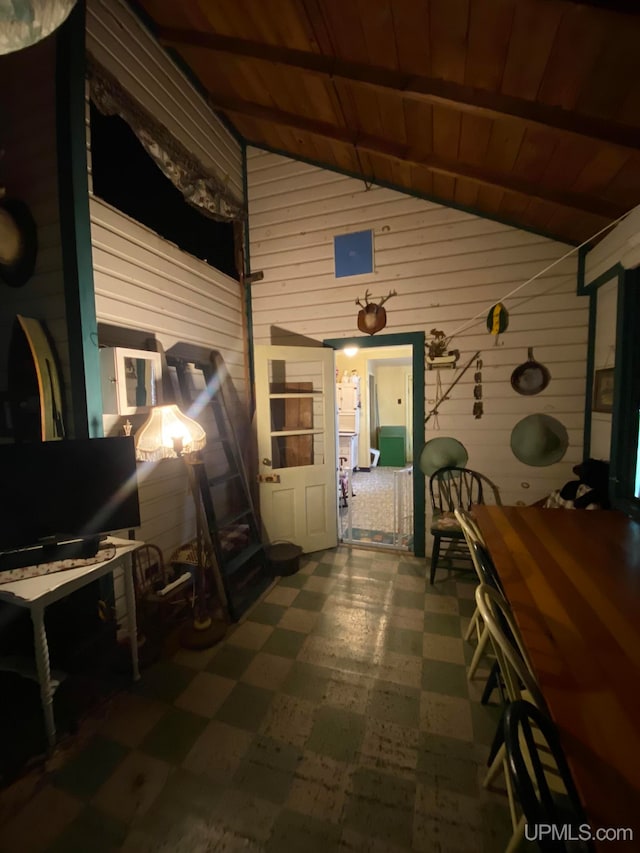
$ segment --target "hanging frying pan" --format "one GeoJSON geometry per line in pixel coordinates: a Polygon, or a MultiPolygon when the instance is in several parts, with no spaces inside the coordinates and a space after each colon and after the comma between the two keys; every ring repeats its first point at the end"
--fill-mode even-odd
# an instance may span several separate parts
{"type": "Polygon", "coordinates": [[[528,396],[537,394],[544,390],[550,382],[551,376],[547,368],[535,360],[533,354],[533,348],[528,347],[528,361],[518,366],[513,372],[511,376],[511,384],[513,388],[517,393],[528,396]]]}

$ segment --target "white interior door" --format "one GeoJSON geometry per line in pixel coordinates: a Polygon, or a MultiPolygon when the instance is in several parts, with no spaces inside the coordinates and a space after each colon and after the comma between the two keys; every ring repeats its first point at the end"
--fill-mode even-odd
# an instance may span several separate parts
{"type": "Polygon", "coordinates": [[[307,552],[333,547],[337,545],[337,494],[335,372],[333,349],[275,346],[255,346],[256,407],[260,509],[262,522],[269,541],[286,540],[298,544],[307,552]]]}

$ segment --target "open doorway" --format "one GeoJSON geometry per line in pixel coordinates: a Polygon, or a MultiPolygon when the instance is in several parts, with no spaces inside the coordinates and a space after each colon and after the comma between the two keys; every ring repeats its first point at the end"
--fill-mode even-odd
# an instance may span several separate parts
{"type": "Polygon", "coordinates": [[[372,545],[424,555],[425,526],[424,497],[424,478],[414,464],[416,451],[421,452],[424,436],[424,333],[407,333],[366,338],[334,339],[323,342],[336,351],[336,388],[339,473],[338,530],[343,541],[364,546],[372,545]]]}

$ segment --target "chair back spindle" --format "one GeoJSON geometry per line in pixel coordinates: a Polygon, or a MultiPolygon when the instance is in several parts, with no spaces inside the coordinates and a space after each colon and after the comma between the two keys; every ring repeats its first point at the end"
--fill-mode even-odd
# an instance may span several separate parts
{"type": "Polygon", "coordinates": [[[582,840],[578,841],[578,830],[587,820],[557,734],[556,728],[546,714],[527,701],[515,701],[506,708],[504,719],[504,735],[507,765],[515,794],[520,804],[527,824],[531,826],[554,826],[560,829],[572,826],[572,841],[565,842],[560,834],[541,837],[536,840],[541,853],[576,853],[593,850],[592,844],[582,840]]]}
{"type": "Polygon", "coordinates": [[[483,582],[476,590],[476,602],[481,615],[489,631],[498,663],[504,680],[508,697],[511,702],[523,699],[523,688],[527,691],[533,702],[541,708],[546,707],[534,675],[508,603],[497,589],[483,582]]]}
{"type": "Polygon", "coordinates": [[[464,468],[450,466],[438,470],[430,477],[430,489],[432,508],[440,512],[453,512],[458,508],[469,510],[474,503],[483,503],[482,481],[477,472],[464,468]]]}
{"type": "MultiPolygon", "coordinates": [[[[429,484],[432,509],[432,521],[430,531],[433,537],[430,572],[430,583],[433,585],[440,555],[441,542],[465,539],[466,534],[455,512],[460,511],[469,512],[472,505],[483,502],[482,480],[478,473],[469,469],[453,466],[448,466],[439,469],[430,477],[429,484]]],[[[474,532],[477,538],[481,535],[472,521],[467,526],[470,533],[474,532]]]]}

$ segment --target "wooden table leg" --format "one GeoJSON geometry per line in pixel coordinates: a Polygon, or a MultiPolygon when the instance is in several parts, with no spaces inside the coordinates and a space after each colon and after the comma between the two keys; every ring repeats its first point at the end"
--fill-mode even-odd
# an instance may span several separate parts
{"type": "Polygon", "coordinates": [[[36,664],[41,696],[46,736],[50,748],[55,747],[56,733],[53,706],[53,690],[51,678],[49,653],[44,620],[44,607],[33,607],[30,612],[33,625],[36,664]]]}
{"type": "Polygon", "coordinates": [[[133,579],[133,570],[131,556],[128,556],[127,563],[123,568],[124,572],[124,578],[125,594],[127,606],[127,623],[130,641],[132,664],[132,675],[134,682],[140,679],[138,655],[137,627],[135,593],[133,579]]]}

